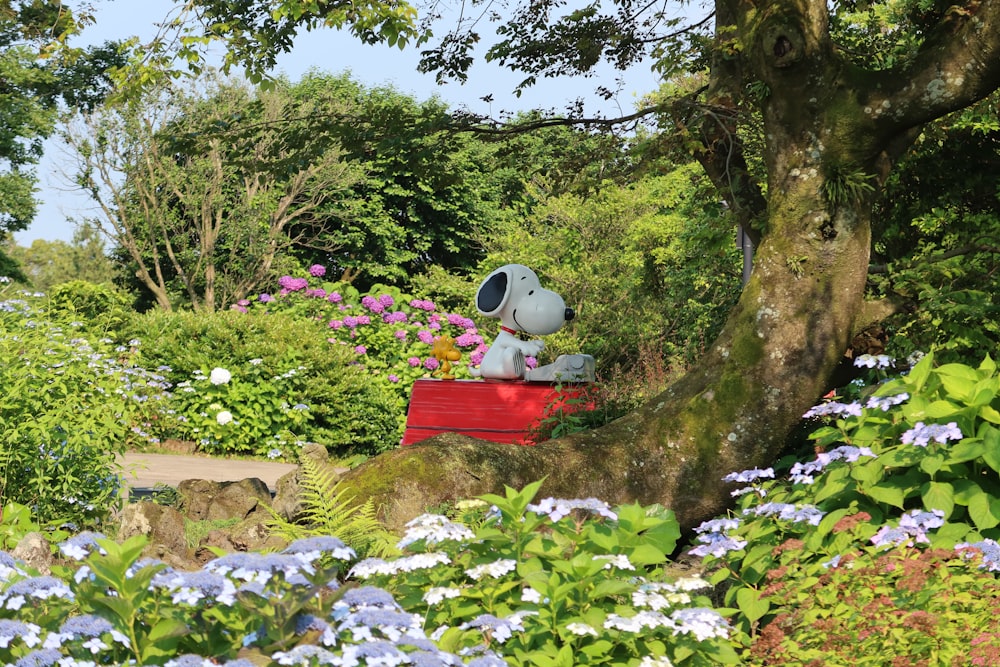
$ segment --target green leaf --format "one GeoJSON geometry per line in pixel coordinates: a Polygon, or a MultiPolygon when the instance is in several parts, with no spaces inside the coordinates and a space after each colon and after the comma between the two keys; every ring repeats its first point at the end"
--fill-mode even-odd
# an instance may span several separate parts
{"type": "Polygon", "coordinates": [[[979,416],[983,419],[994,424],[1000,424],[1000,411],[998,411],[989,405],[983,405],[978,412],[979,416]]]}
{"type": "Polygon", "coordinates": [[[945,482],[934,482],[932,481],[925,484],[922,490],[922,497],[926,510],[938,509],[945,513],[945,518],[951,515],[954,508],[954,490],[950,484],[945,482]]]}
{"type": "Polygon", "coordinates": [[[902,509],[904,505],[905,496],[902,489],[894,486],[876,485],[866,489],[866,493],[873,499],[878,502],[887,504],[902,509]]]}
{"type": "Polygon", "coordinates": [[[970,499],[968,506],[969,515],[979,530],[986,530],[994,527],[1000,524],[1000,499],[995,498],[989,494],[985,492],[970,499]]]}
{"type": "Polygon", "coordinates": [[[761,591],[751,588],[742,588],[736,594],[737,605],[741,612],[750,623],[757,621],[769,611],[770,607],[769,601],[762,595],[761,591]]]}
{"type": "Polygon", "coordinates": [[[920,469],[926,472],[930,475],[934,475],[942,466],[944,462],[944,456],[940,454],[932,454],[924,457],[920,463],[920,469]]]}
{"type": "Polygon", "coordinates": [[[1000,472],[1000,429],[993,427],[982,428],[982,437],[984,448],[983,459],[995,472],[1000,472]]]}
{"type": "Polygon", "coordinates": [[[668,559],[663,552],[649,544],[641,544],[634,548],[631,552],[627,554],[630,561],[635,565],[641,565],[662,564],[668,559]]]}

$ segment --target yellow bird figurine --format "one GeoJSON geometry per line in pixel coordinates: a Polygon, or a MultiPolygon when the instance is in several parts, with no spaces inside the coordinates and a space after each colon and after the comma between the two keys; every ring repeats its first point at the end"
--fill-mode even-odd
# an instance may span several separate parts
{"type": "Polygon", "coordinates": [[[432,373],[432,376],[447,380],[456,379],[452,372],[452,362],[457,362],[461,357],[461,352],[454,347],[455,339],[443,333],[442,335],[435,337],[431,355],[438,359],[440,365],[438,369],[432,373]]]}

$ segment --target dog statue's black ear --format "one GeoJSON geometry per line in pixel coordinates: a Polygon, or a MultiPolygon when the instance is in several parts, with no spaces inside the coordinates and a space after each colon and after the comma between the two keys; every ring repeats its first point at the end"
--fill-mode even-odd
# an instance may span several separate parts
{"type": "Polygon", "coordinates": [[[498,269],[484,280],[477,291],[476,304],[478,311],[485,316],[495,316],[506,302],[509,292],[508,272],[503,269],[498,269]]]}

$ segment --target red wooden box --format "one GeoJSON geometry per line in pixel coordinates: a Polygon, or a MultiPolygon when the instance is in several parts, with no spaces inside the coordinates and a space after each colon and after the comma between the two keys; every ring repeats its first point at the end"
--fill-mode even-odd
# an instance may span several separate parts
{"type": "Polygon", "coordinates": [[[495,442],[522,444],[533,444],[525,440],[532,425],[543,417],[546,409],[558,396],[566,399],[581,395],[579,385],[563,385],[561,392],[554,383],[518,381],[418,379],[413,386],[402,445],[410,445],[443,432],[453,432],[495,442]]]}

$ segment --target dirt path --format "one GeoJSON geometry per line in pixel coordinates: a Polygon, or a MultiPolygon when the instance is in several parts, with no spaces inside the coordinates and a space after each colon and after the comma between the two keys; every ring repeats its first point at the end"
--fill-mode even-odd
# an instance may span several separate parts
{"type": "Polygon", "coordinates": [[[203,479],[215,481],[238,481],[246,478],[255,477],[264,481],[273,492],[277,479],[296,468],[294,464],[232,459],[211,458],[202,456],[163,454],[153,454],[130,452],[119,459],[122,463],[126,485],[135,490],[148,490],[159,484],[176,487],[181,481],[191,479],[203,479]]]}

